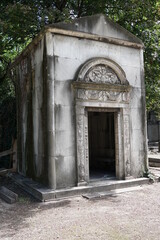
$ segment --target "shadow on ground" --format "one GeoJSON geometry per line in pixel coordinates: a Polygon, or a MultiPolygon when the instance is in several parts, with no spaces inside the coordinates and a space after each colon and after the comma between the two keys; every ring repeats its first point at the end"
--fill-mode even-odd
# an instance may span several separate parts
{"type": "Polygon", "coordinates": [[[4,186],[6,187],[17,194],[18,194],[18,200],[17,202],[13,204],[9,204],[0,199],[0,214],[1,218],[0,233],[0,239],[5,238],[13,237],[16,233],[18,231],[22,228],[28,227],[28,223],[27,223],[26,219],[30,218],[34,215],[43,211],[53,208],[58,208],[63,207],[70,206],[70,200],[63,200],[46,202],[44,203],[40,202],[30,195],[23,190],[8,177],[5,176],[1,177],[0,175],[0,186],[4,186]],[[8,229],[10,229],[11,233],[8,232],[8,229]]]}

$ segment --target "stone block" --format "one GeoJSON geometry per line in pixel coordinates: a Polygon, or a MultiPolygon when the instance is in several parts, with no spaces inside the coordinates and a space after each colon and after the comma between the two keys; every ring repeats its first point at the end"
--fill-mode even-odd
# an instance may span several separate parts
{"type": "Polygon", "coordinates": [[[67,130],[73,133],[74,135],[75,129],[75,108],[73,107],[68,106],[56,105],[55,108],[55,127],[56,131],[65,131],[67,130]]]}
{"type": "Polygon", "coordinates": [[[142,155],[140,154],[143,153],[139,150],[135,151],[131,151],[131,175],[135,178],[142,177],[144,172],[144,159],[142,155]]]}
{"type": "Polygon", "coordinates": [[[140,67],[136,67],[124,65],[122,65],[123,70],[125,71],[126,77],[128,81],[131,86],[137,88],[141,88],[141,71],[140,67]]]}
{"type": "Polygon", "coordinates": [[[47,144],[47,149],[48,155],[52,157],[55,156],[56,142],[55,137],[56,139],[55,134],[56,136],[55,131],[48,131],[47,134],[47,140],[46,138],[47,144]]]}
{"type": "Polygon", "coordinates": [[[142,106],[142,92],[141,88],[135,88],[135,87],[131,89],[130,96],[130,108],[141,108],[142,106]]]}
{"type": "Polygon", "coordinates": [[[70,156],[66,157],[62,156],[57,156],[59,157],[56,157],[56,181],[57,188],[64,188],[69,187],[76,186],[76,161],[75,156],[70,156]]]}
{"type": "Polygon", "coordinates": [[[111,44],[109,44],[108,57],[108,58],[113,60],[114,61],[119,63],[120,65],[121,63],[121,57],[120,50],[120,46],[115,45],[111,44]]]}
{"type": "Polygon", "coordinates": [[[6,202],[11,204],[16,202],[18,199],[18,195],[14,193],[14,192],[3,186],[1,186],[0,189],[0,196],[5,202],[6,200],[6,202]]]}
{"type": "Polygon", "coordinates": [[[121,66],[127,66],[136,67],[140,67],[141,65],[141,58],[139,49],[131,48],[123,46],[121,46],[120,49],[120,56],[121,66]]]}
{"type": "Polygon", "coordinates": [[[148,139],[149,137],[150,141],[157,142],[159,141],[159,132],[158,125],[156,124],[150,124],[148,127],[148,139]]]}
{"type": "Polygon", "coordinates": [[[144,146],[143,145],[144,140],[143,138],[145,137],[143,137],[141,129],[133,129],[135,130],[131,130],[131,137],[130,135],[131,139],[131,151],[136,152],[134,151],[139,151],[143,150],[144,146]]]}
{"type": "Polygon", "coordinates": [[[32,58],[32,68],[34,69],[35,66],[39,66],[37,65],[43,61],[43,57],[44,43],[44,39],[43,37],[34,49],[34,51],[32,51],[31,60],[32,58]]]}
{"type": "Polygon", "coordinates": [[[34,111],[38,109],[41,109],[42,108],[43,100],[43,88],[40,86],[39,86],[35,89],[34,90],[32,94],[32,103],[33,109],[34,111]]]}
{"type": "Polygon", "coordinates": [[[99,57],[108,57],[109,48],[108,44],[91,40],[74,38],[75,37],[71,37],[56,35],[54,38],[54,54],[59,57],[64,58],[76,59],[77,61],[77,58],[82,65],[85,61],[86,61],[92,58],[99,57]],[[86,50],[87,48],[87,52],[86,50]]]}
{"type": "Polygon", "coordinates": [[[137,130],[141,130],[143,128],[143,124],[144,124],[142,121],[142,114],[143,114],[141,110],[141,108],[134,108],[130,109],[130,115],[131,123],[131,127],[132,131],[137,130]]]}
{"type": "Polygon", "coordinates": [[[69,131],[68,129],[64,131],[56,131],[55,140],[56,144],[55,142],[56,147],[55,151],[54,156],[61,156],[66,157],[71,156],[75,156],[76,147],[75,143],[76,139],[75,141],[75,135],[73,131],[69,131]]]}
{"type": "Polygon", "coordinates": [[[54,76],[56,81],[67,81],[67,79],[69,79],[76,80],[76,76],[77,70],[78,70],[80,65],[81,65],[81,61],[78,59],[74,59],[61,57],[55,56],[55,74],[54,76]]]}
{"type": "Polygon", "coordinates": [[[74,93],[71,85],[72,81],[68,80],[69,81],[56,81],[55,84],[55,104],[58,105],[60,104],[64,106],[73,106],[74,104],[74,93]]]}

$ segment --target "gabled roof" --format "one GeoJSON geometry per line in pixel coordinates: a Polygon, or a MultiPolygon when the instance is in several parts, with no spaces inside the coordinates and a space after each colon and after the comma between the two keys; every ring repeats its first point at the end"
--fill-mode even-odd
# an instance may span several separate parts
{"type": "Polygon", "coordinates": [[[15,60],[12,64],[11,67],[13,67],[27,55],[29,51],[31,51],[35,45],[39,44],[38,43],[43,37],[46,33],[46,32],[50,32],[55,34],[59,34],[63,35],[70,36],[98,41],[119,45],[140,49],[144,47],[143,42],[138,38],[128,31],[116,23],[110,20],[109,18],[102,14],[98,14],[96,15],[88,16],[80,18],[74,20],[70,23],[63,23],[65,22],[48,25],[47,25],[23,51],[15,60]]]}
{"type": "Polygon", "coordinates": [[[50,25],[49,26],[50,28],[55,27],[53,28],[58,28],[67,30],[81,32],[98,35],[102,37],[109,37],[119,39],[126,41],[132,42],[134,43],[143,44],[141,40],[125,29],[118,24],[110,20],[109,18],[102,14],[96,14],[98,15],[94,15],[80,18],[74,20],[70,23],[58,23],[50,25]]]}

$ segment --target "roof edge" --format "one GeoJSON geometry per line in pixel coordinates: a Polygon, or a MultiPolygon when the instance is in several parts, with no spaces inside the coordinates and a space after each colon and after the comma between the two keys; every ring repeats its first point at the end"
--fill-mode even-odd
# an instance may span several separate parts
{"type": "MultiPolygon", "coordinates": [[[[15,58],[11,65],[11,68],[14,68],[21,60],[22,59],[27,56],[28,53],[32,50],[34,46],[36,46],[47,32],[48,32],[59,35],[63,35],[67,36],[72,37],[82,38],[95,41],[105,42],[111,44],[119,45],[121,46],[134,48],[139,49],[143,49],[144,47],[144,45],[142,41],[139,43],[123,40],[117,38],[105,37],[99,35],[82,32],[75,31],[65,30],[61,28],[54,28],[49,25],[42,30],[40,32],[32,41],[22,52],[20,55],[15,58]]],[[[125,30],[124,27],[123,29],[125,30]]],[[[127,29],[126,31],[128,32],[127,29]]]]}
{"type": "Polygon", "coordinates": [[[10,67],[11,69],[15,67],[21,60],[22,59],[26,57],[27,55],[33,48],[35,46],[39,43],[45,34],[46,34],[47,31],[44,27],[44,29],[40,31],[38,35],[31,41],[21,53],[17,56],[16,57],[13,62],[12,62],[10,67]]]}
{"type": "MultiPolygon", "coordinates": [[[[89,16],[85,16],[78,18],[73,19],[71,22],[60,22],[47,25],[46,27],[53,28],[63,29],[63,28],[69,24],[73,24],[77,22],[87,18],[88,19],[90,19],[94,17],[104,17],[105,20],[109,22],[112,26],[116,26],[118,28],[123,32],[131,37],[136,43],[143,44],[142,40],[129,31],[125,28],[120,25],[112,20],[107,16],[104,14],[100,13],[98,14],[91,15],[89,16]]],[[[67,30],[66,27],[65,29],[67,30]]],[[[70,31],[72,31],[71,29],[70,31]]]]}

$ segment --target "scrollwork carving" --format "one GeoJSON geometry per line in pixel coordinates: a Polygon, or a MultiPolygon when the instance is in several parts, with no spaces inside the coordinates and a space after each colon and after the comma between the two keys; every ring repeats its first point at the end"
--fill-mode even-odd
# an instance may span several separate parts
{"type": "Polygon", "coordinates": [[[121,82],[118,78],[115,72],[109,67],[105,65],[99,65],[95,66],[89,70],[85,76],[84,81],[87,82],[104,83],[117,84],[121,84],[121,82]]]}
{"type": "Polygon", "coordinates": [[[124,102],[128,102],[129,100],[129,94],[128,92],[124,92],[108,91],[91,90],[83,89],[78,89],[77,99],[88,100],[96,100],[104,102],[109,101],[124,102]]]}
{"type": "Polygon", "coordinates": [[[129,128],[129,117],[130,116],[126,115],[124,117],[124,142],[125,148],[124,152],[126,160],[125,166],[126,172],[126,177],[130,177],[130,168],[131,170],[130,161],[130,143],[129,128]]]}
{"type": "MultiPolygon", "coordinates": [[[[84,121],[83,117],[85,116],[82,115],[78,115],[77,118],[77,148],[78,162],[79,176],[79,180],[80,182],[85,180],[85,171],[84,160],[85,156],[84,145],[84,135],[83,131],[84,127],[84,121]]],[[[77,110],[80,111],[80,110],[81,109],[77,110]]]]}

